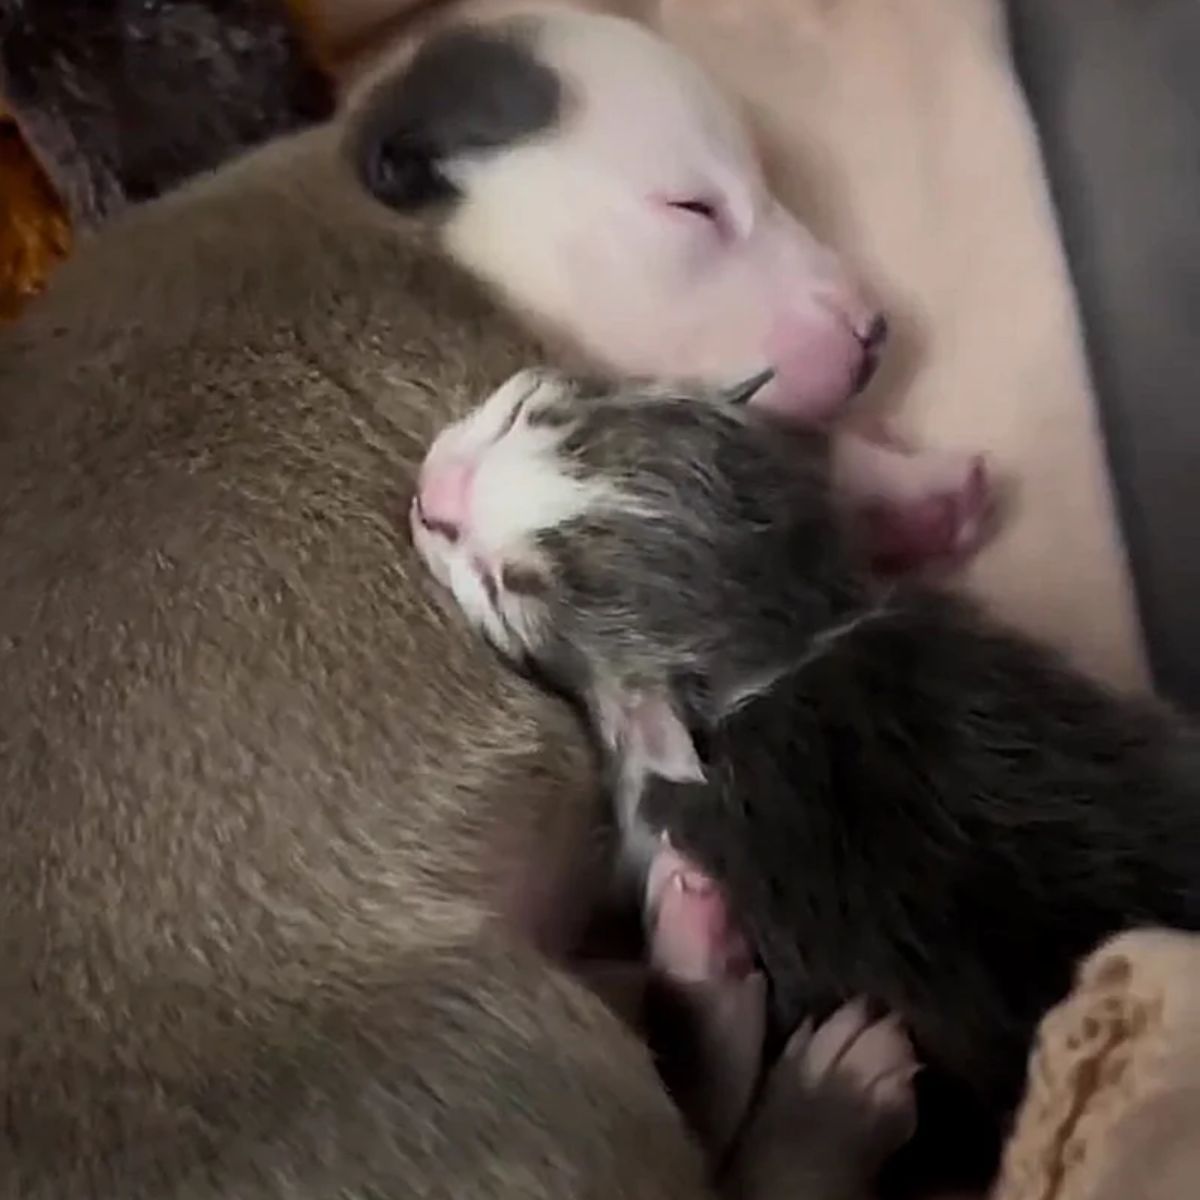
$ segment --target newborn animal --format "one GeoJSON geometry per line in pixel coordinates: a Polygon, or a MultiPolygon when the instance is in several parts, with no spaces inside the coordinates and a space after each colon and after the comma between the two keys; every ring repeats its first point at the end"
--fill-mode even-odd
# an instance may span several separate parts
{"type": "Polygon", "coordinates": [[[706,943],[719,972],[744,935],[773,983],[775,1016],[784,1030],[812,1006],[862,994],[889,1008],[911,1031],[928,1076],[914,1156],[895,1171],[935,1169],[925,1151],[962,1175],[926,1183],[984,1184],[1021,1089],[1031,1037],[1039,1017],[1069,989],[1075,963],[1107,935],[1141,923],[1200,929],[1200,738],[1195,727],[1164,706],[1118,699],[1065,667],[1054,654],[996,626],[967,601],[914,582],[882,588],[858,572],[833,512],[828,438],[746,405],[757,381],[728,392],[599,387],[547,372],[521,372],[432,444],[410,511],[415,545],[494,646],[581,702],[612,765],[625,858],[645,873],[652,946],[706,943]],[[675,886],[672,911],[663,910],[662,861],[675,886]]]}
{"type": "MultiPolygon", "coordinates": [[[[769,196],[737,125],[700,74],[636,25],[549,11],[541,18],[445,31],[402,71],[383,72],[333,124],[297,134],[111,220],[80,246],[19,323],[0,331],[0,980],[0,1195],[28,1200],[246,1200],[378,1196],[673,1200],[709,1196],[708,1167],[664,1091],[643,1044],[561,966],[593,904],[608,839],[595,759],[571,712],[500,668],[429,587],[406,537],[405,510],[430,435],[544,349],[527,324],[552,325],[609,367],[635,369],[658,344],[663,368],[686,371],[697,346],[713,371],[756,358],[785,327],[810,356],[779,394],[798,415],[851,388],[869,355],[856,331],[876,317],[835,263],[769,196]],[[663,320],[661,345],[646,331],[624,361],[615,300],[663,320]],[[702,196],[742,215],[728,233],[685,205],[702,196]]],[[[820,1134],[838,1172],[816,1170],[814,1200],[865,1184],[876,1127],[872,1054],[863,1072],[839,1070],[858,1033],[840,1038],[825,1071],[800,1053],[805,1096],[847,1083],[861,1119],[820,1134]]]]}

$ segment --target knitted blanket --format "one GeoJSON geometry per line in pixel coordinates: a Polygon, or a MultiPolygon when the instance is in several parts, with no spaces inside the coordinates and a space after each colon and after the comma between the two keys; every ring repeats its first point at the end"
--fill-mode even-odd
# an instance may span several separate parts
{"type": "Polygon", "coordinates": [[[1200,936],[1158,931],[1139,931],[1118,936],[1095,952],[1082,966],[1074,993],[1044,1019],[1032,1060],[1029,1090],[1005,1155],[1001,1178],[990,1200],[1191,1200],[1200,1193],[1200,936]]]}

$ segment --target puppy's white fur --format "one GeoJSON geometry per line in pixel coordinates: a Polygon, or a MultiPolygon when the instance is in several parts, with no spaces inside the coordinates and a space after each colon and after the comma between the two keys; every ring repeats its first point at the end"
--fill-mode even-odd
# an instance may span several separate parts
{"type": "MultiPolygon", "coordinates": [[[[879,312],[836,257],[778,202],[768,187],[741,120],[703,72],[663,39],[630,20],[566,7],[525,4],[502,7],[507,18],[529,17],[535,55],[555,72],[564,89],[564,111],[554,126],[499,153],[468,155],[447,165],[465,197],[446,226],[447,249],[530,318],[574,345],[590,359],[628,373],[734,379],[773,364],[778,370],[775,401],[809,418],[827,415],[856,390],[868,355],[862,345],[879,312]]],[[[351,104],[410,51],[404,50],[365,71],[347,99],[351,104]]]]}
{"type": "Polygon", "coordinates": [[[538,51],[557,70],[569,89],[565,130],[466,167],[472,200],[448,226],[450,248],[522,307],[549,322],[567,313],[589,356],[636,373],[739,378],[771,362],[779,368],[785,402],[810,416],[824,415],[854,391],[863,356],[861,342],[877,313],[837,260],[770,193],[740,121],[701,71],[661,39],[625,20],[563,10],[547,23],[538,51]],[[713,206],[717,219],[671,206],[675,202],[713,206]]]}

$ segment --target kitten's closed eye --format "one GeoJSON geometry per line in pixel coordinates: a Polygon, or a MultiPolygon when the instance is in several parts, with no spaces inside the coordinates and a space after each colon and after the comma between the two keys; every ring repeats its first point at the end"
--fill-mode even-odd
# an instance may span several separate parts
{"type": "Polygon", "coordinates": [[[522,564],[507,563],[500,570],[500,584],[509,593],[520,596],[542,596],[549,590],[550,582],[544,574],[535,567],[522,564]]]}

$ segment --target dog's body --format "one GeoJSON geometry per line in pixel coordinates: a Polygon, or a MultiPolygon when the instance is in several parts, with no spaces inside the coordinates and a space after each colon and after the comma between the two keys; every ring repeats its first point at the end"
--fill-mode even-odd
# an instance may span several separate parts
{"type": "MultiPolygon", "coordinates": [[[[653,198],[741,153],[712,96],[647,35],[604,24],[598,32],[629,47],[623,80],[674,99],[655,106],[665,153],[616,163],[571,145],[621,97],[578,47],[596,31],[565,18],[442,39],[401,78],[382,80],[339,124],[298,135],[112,222],[67,262],[47,294],[0,341],[0,828],[2,1031],[0,1194],[37,1200],[376,1196],[673,1198],[705,1195],[705,1171],[638,1040],[546,956],[567,954],[593,899],[589,868],[605,859],[605,827],[593,754],[569,710],[501,671],[414,568],[404,523],[412,482],[432,431],[541,349],[476,277],[494,275],[471,258],[530,218],[503,201],[518,151],[564,185],[576,167],[642,234],[637,262],[600,259],[594,269],[666,289],[671,271],[749,286],[736,240],[705,239],[653,198]]],[[[827,347],[833,378],[851,366],[856,336],[830,297],[858,303],[828,257],[779,209],[754,227],[783,253],[755,261],[798,272],[758,296],[762,328],[721,320],[719,303],[692,311],[705,344],[737,325],[730,362],[753,351],[779,315],[827,347]]],[[[861,1140],[874,1134],[871,1105],[819,1135],[828,1195],[862,1184],[861,1140]]],[[[500,271],[507,306],[588,340],[588,310],[542,310],[500,271]]],[[[541,217],[564,219],[575,199],[531,187],[541,217]]],[[[747,167],[731,179],[765,201],[747,167]]]]}
{"type": "MultiPolygon", "coordinates": [[[[447,1081],[444,1104],[476,1116],[482,1142],[461,1146],[463,1176],[442,1175],[447,1195],[489,1194],[470,1174],[510,1096],[512,1065],[568,1031],[584,1053],[579,1004],[541,965],[482,932],[488,913],[505,911],[534,928],[553,864],[575,865],[591,837],[592,767],[567,715],[498,675],[419,588],[406,586],[400,517],[424,430],[480,371],[534,352],[470,283],[449,273],[430,228],[416,223],[406,236],[369,217],[346,239],[344,196],[329,208],[318,155],[311,172],[288,173],[286,196],[261,176],[150,212],[68,263],[49,298],[7,342],[3,359],[3,597],[4,859],[8,1148],[0,1158],[0,1190],[9,1195],[160,1197],[242,1143],[287,1140],[277,1153],[303,1181],[250,1182],[211,1195],[331,1195],[401,1177],[434,1179],[440,1138],[418,1095],[439,1056],[476,1042],[496,1057],[447,1081]],[[505,973],[526,991],[527,1018],[497,1022],[486,990],[505,973]],[[263,231],[254,259],[225,230],[234,221],[263,231]],[[419,647],[437,658],[436,671],[406,669],[419,647]],[[38,1163],[51,1177],[22,1182],[38,1163]]],[[[580,1146],[535,1183],[552,1195],[589,1155],[580,1146]]],[[[554,1100],[587,1095],[589,1067],[565,1067],[554,1100]]]]}
{"type": "Polygon", "coordinates": [[[832,515],[828,442],[691,394],[582,389],[553,375],[522,372],[430,450],[412,515],[416,544],[474,621],[504,653],[524,659],[586,706],[624,784],[621,816],[627,840],[654,853],[661,834],[721,885],[774,985],[776,1017],[786,1032],[805,1011],[862,993],[902,1018],[928,1071],[924,1134],[896,1177],[982,1185],[994,1167],[1002,1131],[1020,1096],[1030,1044],[1039,1018],[1069,990],[1078,960],[1113,932],[1145,923],[1200,930],[1200,732],[1164,707],[1118,699],[1062,665],[1052,653],[995,627],[968,602],[906,584],[882,593],[857,572],[832,515]],[[515,503],[504,481],[519,477],[544,500],[538,508],[515,503]],[[462,484],[451,506],[441,483],[454,455],[462,484]],[[486,441],[474,429],[503,430],[486,441]]]}

